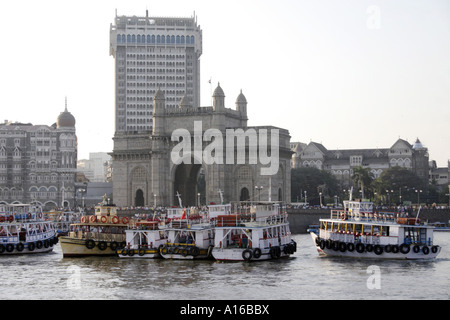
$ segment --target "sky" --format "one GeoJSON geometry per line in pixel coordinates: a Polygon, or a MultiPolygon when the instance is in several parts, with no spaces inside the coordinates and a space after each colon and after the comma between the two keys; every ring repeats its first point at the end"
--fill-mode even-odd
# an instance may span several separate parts
{"type": "Polygon", "coordinates": [[[337,0],[229,0],[225,2],[214,0],[166,0],[162,1],[120,0],[17,0],[0,2],[1,49],[0,54],[0,122],[6,120],[45,125],[52,125],[64,109],[66,96],[69,111],[75,116],[79,159],[88,158],[90,152],[111,152],[113,148],[114,122],[114,58],[109,55],[109,28],[116,14],[144,16],[147,9],[150,16],[191,17],[195,14],[203,32],[203,53],[201,57],[201,106],[210,106],[212,93],[219,82],[226,95],[225,106],[233,109],[241,89],[248,102],[248,126],[271,125],[288,129],[293,141],[322,143],[327,149],[389,148],[400,138],[413,144],[418,137],[440,167],[445,167],[450,157],[450,2],[446,0],[397,0],[393,1],[337,0]]]}

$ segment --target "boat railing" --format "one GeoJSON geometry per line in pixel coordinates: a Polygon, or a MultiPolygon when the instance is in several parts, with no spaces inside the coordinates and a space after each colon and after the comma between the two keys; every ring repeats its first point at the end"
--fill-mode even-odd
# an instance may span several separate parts
{"type": "Polygon", "coordinates": [[[123,234],[118,234],[100,233],[96,232],[76,231],[72,231],[70,232],[69,233],[69,237],[83,240],[84,239],[91,239],[99,241],[115,241],[120,242],[125,241],[127,235],[123,234]]]}
{"type": "Polygon", "coordinates": [[[379,212],[360,212],[354,213],[350,212],[346,212],[343,210],[331,210],[330,217],[332,219],[336,219],[344,221],[370,222],[385,223],[393,223],[397,222],[395,213],[379,212]]]}
{"type": "Polygon", "coordinates": [[[267,226],[285,223],[287,223],[287,216],[286,212],[281,214],[273,215],[258,217],[254,214],[241,214],[225,215],[221,215],[217,217],[213,220],[215,226],[220,227],[241,226],[245,227],[255,226],[253,227],[267,226]]]}

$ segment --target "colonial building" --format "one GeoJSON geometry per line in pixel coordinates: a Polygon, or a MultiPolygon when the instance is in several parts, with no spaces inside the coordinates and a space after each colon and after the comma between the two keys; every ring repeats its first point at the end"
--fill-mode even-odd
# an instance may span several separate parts
{"type": "Polygon", "coordinates": [[[56,123],[50,126],[7,122],[0,124],[0,201],[7,203],[25,203],[36,202],[48,208],[73,205],[75,201],[75,182],[77,158],[77,141],[75,127],[75,119],[71,113],[67,111],[67,103],[66,108],[58,117],[56,123]]]}
{"type": "Polygon", "coordinates": [[[244,200],[275,200],[290,201],[290,138],[288,130],[274,127],[247,127],[247,101],[242,92],[237,97],[234,109],[225,107],[225,95],[219,84],[213,93],[213,106],[203,107],[192,105],[186,97],[181,100],[177,108],[168,108],[166,97],[162,89],[158,90],[153,98],[153,129],[150,135],[144,133],[116,131],[114,136],[113,165],[113,188],[114,202],[120,206],[166,205],[178,205],[176,194],[180,194],[184,205],[194,205],[214,202],[220,204],[222,192],[224,202],[244,200]],[[181,142],[193,147],[192,153],[179,152],[181,142]],[[276,169],[268,174],[262,174],[262,170],[275,165],[276,169]],[[211,149],[212,145],[216,146],[211,153],[213,160],[205,156],[205,152],[211,149]],[[241,148],[235,138],[230,132],[239,136],[237,140],[243,137],[241,148]],[[204,188],[201,188],[200,178],[204,178],[204,188]],[[257,161],[250,160],[251,155],[257,156],[257,161]],[[264,157],[270,153],[270,162],[264,157]]]}
{"type": "Polygon", "coordinates": [[[413,145],[402,139],[398,139],[390,148],[334,150],[328,150],[321,143],[311,142],[307,145],[300,143],[291,143],[291,148],[295,152],[292,157],[292,168],[307,167],[313,167],[331,172],[344,186],[348,186],[352,184],[353,169],[360,166],[370,168],[372,175],[376,178],[380,176],[383,171],[391,167],[397,166],[406,168],[414,172],[427,183],[429,172],[429,160],[428,149],[423,146],[418,138],[413,145]]]}

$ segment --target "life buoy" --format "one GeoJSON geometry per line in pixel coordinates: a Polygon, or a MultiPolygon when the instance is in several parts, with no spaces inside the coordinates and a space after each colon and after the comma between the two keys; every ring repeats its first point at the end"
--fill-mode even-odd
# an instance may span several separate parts
{"type": "Polygon", "coordinates": [[[20,252],[23,251],[24,247],[24,244],[20,242],[20,244],[19,242],[16,246],[16,250],[20,252]]]}
{"type": "Polygon", "coordinates": [[[118,243],[116,241],[112,241],[114,242],[111,242],[110,246],[111,250],[115,251],[118,247],[118,243]]]}
{"type": "Polygon", "coordinates": [[[89,217],[89,221],[92,223],[96,222],[97,220],[96,216],[94,215],[93,215],[89,217]]]}
{"type": "Polygon", "coordinates": [[[200,250],[197,246],[193,246],[195,247],[192,247],[190,251],[193,256],[195,257],[199,255],[200,254],[200,250]]]}
{"type": "Polygon", "coordinates": [[[95,241],[92,239],[88,239],[87,241],[86,239],[85,245],[87,249],[93,249],[95,246],[95,241]]]}
{"type": "Polygon", "coordinates": [[[341,220],[343,221],[347,220],[347,216],[345,212],[344,211],[341,215],[341,220]]]}
{"type": "Polygon", "coordinates": [[[122,224],[128,224],[129,221],[128,217],[123,217],[122,220],[122,224]]]}
{"type": "Polygon", "coordinates": [[[112,222],[115,224],[119,223],[119,218],[117,216],[113,216],[112,218],[112,222]]]}
{"type": "Polygon", "coordinates": [[[101,216],[100,220],[102,223],[106,223],[107,221],[107,217],[105,216],[101,216]]]}
{"type": "Polygon", "coordinates": [[[242,258],[246,261],[250,261],[253,255],[253,254],[251,249],[247,249],[242,252],[242,258]]]}
{"type": "Polygon", "coordinates": [[[382,247],[379,245],[375,245],[373,249],[375,254],[377,255],[381,255],[383,252],[383,247],[382,247]]]}
{"type": "Polygon", "coordinates": [[[321,239],[320,242],[319,246],[321,250],[322,249],[323,250],[324,249],[326,244],[325,241],[326,240],[321,239]]]}
{"type": "Polygon", "coordinates": [[[362,243],[357,243],[355,249],[356,247],[356,251],[359,253],[363,253],[365,250],[365,245],[362,243]]]}
{"type": "Polygon", "coordinates": [[[347,249],[349,252],[353,252],[355,250],[355,246],[354,243],[348,243],[347,245],[347,249]]]}
{"type": "Polygon", "coordinates": [[[39,213],[38,214],[38,218],[41,219],[42,219],[43,215],[41,212],[39,213]]]}
{"type": "Polygon", "coordinates": [[[28,245],[28,250],[30,251],[34,251],[36,246],[34,242],[30,242],[28,245]]]}
{"type": "Polygon", "coordinates": [[[87,216],[82,216],[81,221],[82,223],[86,223],[88,219],[87,216]]]}
{"type": "Polygon", "coordinates": [[[402,245],[401,243],[399,250],[400,248],[400,252],[403,254],[406,254],[410,252],[410,246],[404,243],[402,245]]]}
{"type": "Polygon", "coordinates": [[[100,250],[102,251],[106,250],[107,246],[107,243],[104,241],[99,241],[97,245],[100,250]]]}
{"type": "Polygon", "coordinates": [[[31,219],[31,213],[28,213],[27,215],[27,219],[31,219]]]}
{"type": "Polygon", "coordinates": [[[259,248],[255,248],[253,252],[253,256],[257,259],[259,259],[261,257],[262,253],[261,249],[259,248]]]}

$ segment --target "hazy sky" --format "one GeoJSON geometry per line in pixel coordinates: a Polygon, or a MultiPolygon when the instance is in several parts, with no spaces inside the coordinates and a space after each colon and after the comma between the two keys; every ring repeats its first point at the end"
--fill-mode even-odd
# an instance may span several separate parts
{"type": "Polygon", "coordinates": [[[339,1],[261,0],[186,0],[142,1],[106,0],[84,1],[16,0],[0,2],[1,19],[0,88],[1,121],[7,120],[52,125],[63,108],[66,95],[69,111],[75,116],[78,141],[79,159],[88,157],[90,152],[109,152],[113,149],[114,119],[114,58],[109,55],[109,28],[116,14],[144,16],[147,8],[150,16],[171,16],[190,17],[196,15],[203,31],[203,53],[201,57],[201,106],[211,105],[211,93],[219,81],[226,95],[226,107],[233,108],[241,88],[248,101],[249,125],[272,125],[289,129],[292,141],[321,142],[328,149],[390,148],[399,137],[413,143],[417,137],[428,147],[431,159],[436,160],[439,166],[446,166],[450,151],[450,0],[339,1]],[[207,83],[212,78],[212,87],[207,83]]]}

